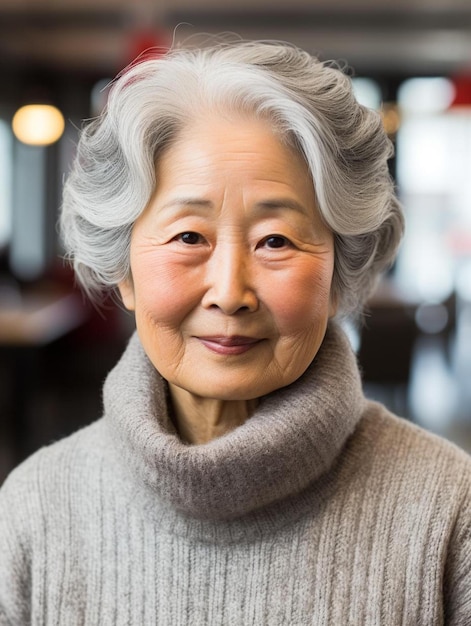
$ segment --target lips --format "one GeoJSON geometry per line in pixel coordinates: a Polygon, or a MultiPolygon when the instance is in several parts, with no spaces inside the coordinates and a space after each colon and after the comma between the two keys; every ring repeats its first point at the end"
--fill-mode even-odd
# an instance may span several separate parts
{"type": "Polygon", "coordinates": [[[244,336],[206,336],[204,337],[198,337],[199,341],[208,349],[215,353],[225,355],[239,355],[249,351],[262,340],[244,336]]]}

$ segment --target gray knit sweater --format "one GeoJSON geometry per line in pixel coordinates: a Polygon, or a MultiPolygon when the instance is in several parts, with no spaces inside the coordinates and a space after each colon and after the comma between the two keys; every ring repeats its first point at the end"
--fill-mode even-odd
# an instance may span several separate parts
{"type": "Polygon", "coordinates": [[[470,458],[455,447],[388,413],[382,406],[364,400],[355,359],[342,332],[332,325],[318,354],[307,372],[295,383],[264,398],[253,418],[231,433],[204,445],[190,446],[179,441],[167,411],[167,388],[147,359],[136,336],[108,378],[104,390],[104,418],[70,437],[38,452],[13,472],[0,491],[0,625],[21,625],[240,625],[427,626],[443,624],[471,625],[471,553],[470,458]]]}

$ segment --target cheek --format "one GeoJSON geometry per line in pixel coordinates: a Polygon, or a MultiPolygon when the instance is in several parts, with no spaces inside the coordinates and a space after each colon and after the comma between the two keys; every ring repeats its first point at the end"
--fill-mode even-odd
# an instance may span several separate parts
{"type": "Polygon", "coordinates": [[[288,277],[284,280],[277,281],[278,289],[272,291],[270,299],[272,303],[271,310],[275,313],[279,330],[288,334],[295,334],[300,331],[305,331],[310,325],[317,324],[320,320],[327,319],[330,313],[330,292],[332,272],[330,266],[320,268],[309,264],[302,271],[288,277]]]}
{"type": "Polygon", "coordinates": [[[142,257],[139,263],[134,263],[133,276],[135,285],[136,303],[136,315],[148,317],[159,323],[173,325],[182,319],[193,308],[200,298],[199,289],[200,282],[194,271],[182,271],[181,267],[171,263],[164,254],[154,254],[143,262],[142,257]]]}

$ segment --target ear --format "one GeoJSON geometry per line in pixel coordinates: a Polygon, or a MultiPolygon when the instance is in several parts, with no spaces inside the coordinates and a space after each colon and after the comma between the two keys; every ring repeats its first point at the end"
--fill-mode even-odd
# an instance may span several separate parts
{"type": "Polygon", "coordinates": [[[135,305],[134,288],[132,278],[128,278],[118,284],[118,288],[125,308],[131,311],[135,311],[135,305]]]}

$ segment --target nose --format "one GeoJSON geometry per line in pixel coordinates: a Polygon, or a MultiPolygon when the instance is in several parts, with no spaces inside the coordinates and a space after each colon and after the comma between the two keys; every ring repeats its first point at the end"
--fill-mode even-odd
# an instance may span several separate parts
{"type": "Polygon", "coordinates": [[[227,315],[233,315],[241,311],[253,312],[258,309],[259,303],[255,288],[252,283],[252,273],[251,260],[247,251],[235,244],[216,249],[208,262],[206,275],[207,287],[202,303],[205,308],[217,308],[227,315]]]}

